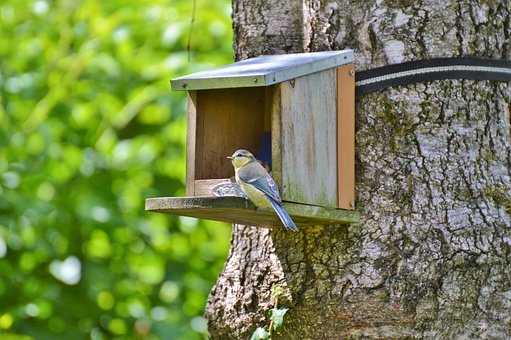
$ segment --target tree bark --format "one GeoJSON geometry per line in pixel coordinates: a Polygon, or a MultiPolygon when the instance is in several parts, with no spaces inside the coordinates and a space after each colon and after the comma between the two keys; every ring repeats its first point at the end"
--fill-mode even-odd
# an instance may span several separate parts
{"type": "MultiPolygon", "coordinates": [[[[289,308],[283,328],[274,338],[291,339],[390,338],[470,338],[502,339],[511,337],[511,141],[510,114],[511,92],[509,84],[490,81],[446,80],[392,88],[357,99],[356,147],[357,161],[356,206],[363,216],[359,225],[310,226],[295,234],[281,229],[235,225],[227,263],[210,295],[206,312],[211,336],[215,339],[246,339],[257,326],[267,324],[267,310],[271,308],[270,287],[278,282],[286,288],[286,298],[278,303],[289,308]]],[[[416,59],[469,55],[511,59],[511,1],[463,0],[335,0],[330,1],[308,0],[234,0],[233,11],[236,57],[240,59],[261,54],[345,49],[354,48],[358,70],[416,59]]]]}

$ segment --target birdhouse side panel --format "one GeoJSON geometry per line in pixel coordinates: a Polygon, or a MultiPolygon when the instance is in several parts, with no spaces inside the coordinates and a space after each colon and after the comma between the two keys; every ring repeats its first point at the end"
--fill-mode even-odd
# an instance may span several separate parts
{"type": "Polygon", "coordinates": [[[337,118],[338,140],[338,207],[345,209],[354,209],[355,205],[355,81],[354,76],[355,72],[353,63],[341,66],[337,70],[337,106],[338,114],[337,118]]]}
{"type": "Polygon", "coordinates": [[[186,192],[187,196],[193,196],[195,191],[195,156],[196,134],[196,91],[189,91],[187,95],[187,117],[186,158],[186,192]]]}
{"type": "Polygon", "coordinates": [[[283,199],[289,201],[335,208],[337,204],[337,148],[336,69],[331,69],[284,82],[280,86],[280,135],[281,187],[283,199]]]}

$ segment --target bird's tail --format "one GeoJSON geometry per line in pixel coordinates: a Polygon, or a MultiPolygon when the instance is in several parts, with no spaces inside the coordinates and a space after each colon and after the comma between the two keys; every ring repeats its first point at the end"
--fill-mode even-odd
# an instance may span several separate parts
{"type": "Polygon", "coordinates": [[[282,206],[279,202],[274,201],[273,199],[269,199],[273,208],[281,221],[286,229],[289,230],[294,231],[298,231],[298,229],[296,225],[287,212],[282,206]]]}

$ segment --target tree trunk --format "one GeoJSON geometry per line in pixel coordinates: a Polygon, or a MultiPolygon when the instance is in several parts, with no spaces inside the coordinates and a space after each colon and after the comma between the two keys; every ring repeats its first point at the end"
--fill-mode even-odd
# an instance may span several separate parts
{"type": "MultiPolygon", "coordinates": [[[[282,330],[273,338],[292,339],[390,338],[511,338],[511,144],[510,113],[511,91],[509,84],[489,81],[446,80],[392,88],[358,98],[356,146],[357,162],[357,209],[361,212],[362,222],[358,225],[310,226],[295,234],[279,228],[270,229],[238,225],[234,226],[230,253],[225,267],[210,295],[206,312],[212,339],[246,339],[256,327],[267,323],[271,286],[277,283],[285,286],[286,298],[278,303],[289,308],[282,330]]],[[[233,8],[236,57],[240,59],[261,54],[329,50],[354,48],[357,70],[417,59],[469,55],[511,59],[511,1],[463,0],[331,0],[235,0],[233,8]]]]}

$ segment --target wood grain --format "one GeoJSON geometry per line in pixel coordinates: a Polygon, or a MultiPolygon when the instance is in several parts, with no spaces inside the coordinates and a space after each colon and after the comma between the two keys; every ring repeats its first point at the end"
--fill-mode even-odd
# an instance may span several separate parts
{"type": "MultiPolygon", "coordinates": [[[[280,226],[281,224],[273,210],[269,209],[258,209],[249,201],[243,198],[235,197],[160,197],[158,198],[148,198],[145,202],[145,210],[155,212],[168,213],[178,215],[250,225],[267,226],[280,226]]],[[[337,209],[331,209],[294,203],[284,202],[284,206],[295,222],[299,225],[339,224],[356,223],[360,220],[357,212],[337,209]]]]}
{"type": "Polygon", "coordinates": [[[264,121],[264,131],[267,132],[271,132],[272,128],[272,108],[273,104],[274,92],[277,87],[278,86],[267,86],[269,87],[265,87],[265,100],[264,121]]]}
{"type": "Polygon", "coordinates": [[[280,85],[276,85],[268,89],[266,97],[267,109],[271,114],[270,125],[271,123],[271,135],[272,141],[271,145],[272,159],[272,169],[271,174],[282,194],[282,168],[281,145],[281,106],[280,85]]]}
{"type": "Polygon", "coordinates": [[[338,164],[337,168],[338,192],[338,207],[345,209],[354,209],[355,203],[355,88],[354,65],[350,64],[337,68],[337,154],[338,164]]]}
{"type": "Polygon", "coordinates": [[[282,194],[284,200],[333,208],[337,207],[337,165],[336,96],[336,69],[332,69],[280,83],[281,110],[280,115],[281,150],[282,194]]]}
{"type": "Polygon", "coordinates": [[[257,153],[264,130],[265,87],[258,88],[246,88],[207,90],[197,91],[197,135],[195,151],[195,179],[216,179],[233,177],[234,173],[231,163],[225,158],[241,147],[257,153]]]}
{"type": "Polygon", "coordinates": [[[187,195],[194,195],[195,167],[196,138],[196,91],[189,91],[187,97],[187,138],[186,145],[187,143],[186,158],[186,191],[187,195]]]}

